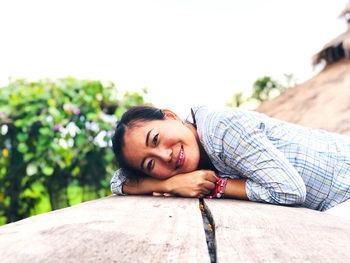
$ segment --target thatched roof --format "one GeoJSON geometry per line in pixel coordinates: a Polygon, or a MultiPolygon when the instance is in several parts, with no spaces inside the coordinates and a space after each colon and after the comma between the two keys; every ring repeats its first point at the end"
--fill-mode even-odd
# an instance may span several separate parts
{"type": "Polygon", "coordinates": [[[344,9],[339,16],[340,17],[345,17],[346,15],[346,14],[350,13],[350,1],[348,1],[344,9]]]}
{"type": "Polygon", "coordinates": [[[323,49],[313,56],[313,65],[316,65],[322,62],[322,61],[326,62],[326,65],[329,65],[340,60],[345,57],[345,58],[349,59],[350,57],[350,27],[348,30],[337,37],[328,43],[323,47],[323,49]]]}
{"type": "Polygon", "coordinates": [[[279,96],[269,101],[265,102],[255,110],[262,112],[272,117],[299,124],[312,128],[323,129],[334,132],[350,135],[350,60],[343,59],[325,67],[323,71],[306,82],[288,90],[279,96]]]}
{"type": "MultiPolygon", "coordinates": [[[[287,91],[275,98],[262,104],[256,110],[275,118],[299,124],[316,129],[322,129],[347,135],[350,135],[350,26],[348,30],[325,45],[323,49],[313,56],[313,66],[325,61],[325,66],[321,72],[309,80],[287,91]]],[[[345,17],[350,25],[350,1],[349,1],[340,16],[345,17]]]]}
{"type": "Polygon", "coordinates": [[[341,13],[339,17],[343,17],[347,20],[348,26],[348,30],[331,41],[324,46],[318,53],[313,56],[313,60],[312,64],[315,66],[323,61],[328,65],[338,61],[344,57],[348,59],[350,58],[350,0],[349,0],[346,5],[344,9],[341,13]]]}
{"type": "Polygon", "coordinates": [[[329,65],[340,60],[345,57],[346,58],[350,58],[350,29],[348,29],[348,30],[331,41],[324,46],[323,49],[313,56],[312,61],[312,63],[314,66],[322,62],[322,61],[326,62],[326,65],[329,65]]]}

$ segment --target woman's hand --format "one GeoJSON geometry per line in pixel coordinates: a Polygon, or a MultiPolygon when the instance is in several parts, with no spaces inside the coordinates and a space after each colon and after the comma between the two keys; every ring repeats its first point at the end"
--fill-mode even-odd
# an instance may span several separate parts
{"type": "Polygon", "coordinates": [[[154,196],[158,196],[171,197],[176,195],[169,193],[167,193],[157,192],[153,192],[152,195],[154,196]]]}
{"type": "Polygon", "coordinates": [[[127,180],[123,187],[123,192],[129,194],[152,194],[155,196],[171,196],[178,195],[186,197],[197,197],[201,198],[207,195],[215,188],[215,184],[217,180],[217,177],[214,171],[208,170],[197,170],[192,172],[183,174],[179,174],[164,180],[161,180],[149,177],[142,178],[137,181],[133,181],[127,180]]]}
{"type": "Polygon", "coordinates": [[[201,198],[207,195],[215,188],[215,184],[217,180],[217,177],[214,171],[208,170],[197,170],[192,172],[184,174],[179,174],[165,180],[167,191],[167,193],[178,195],[186,197],[197,197],[201,198]]]}

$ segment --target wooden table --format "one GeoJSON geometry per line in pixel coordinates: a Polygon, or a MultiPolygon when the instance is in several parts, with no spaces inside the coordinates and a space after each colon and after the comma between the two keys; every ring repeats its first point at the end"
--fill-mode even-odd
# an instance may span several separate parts
{"type": "MultiPolygon", "coordinates": [[[[1,262],[148,262],[210,262],[201,213],[198,199],[170,197],[132,196],[123,197],[111,196],[28,218],[23,220],[0,227],[0,248],[1,262]]],[[[216,254],[216,262],[350,262],[350,222],[335,216],[302,208],[295,208],[232,200],[206,200],[205,203],[214,222],[212,227],[215,232],[216,254]]]]}

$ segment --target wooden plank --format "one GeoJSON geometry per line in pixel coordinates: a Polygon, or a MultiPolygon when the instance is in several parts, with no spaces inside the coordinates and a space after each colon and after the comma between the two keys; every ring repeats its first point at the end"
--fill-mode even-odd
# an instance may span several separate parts
{"type": "Polygon", "coordinates": [[[350,262],[350,222],[344,219],[335,216],[304,208],[297,208],[257,203],[253,202],[224,199],[208,200],[206,198],[205,202],[213,217],[215,233],[217,258],[217,262],[304,262],[350,262]]]}
{"type": "Polygon", "coordinates": [[[28,218],[23,220],[0,227],[0,246],[1,262],[129,262],[210,262],[209,258],[198,199],[142,196],[136,196],[120,197],[113,196],[87,202],[71,207],[28,218]]]}

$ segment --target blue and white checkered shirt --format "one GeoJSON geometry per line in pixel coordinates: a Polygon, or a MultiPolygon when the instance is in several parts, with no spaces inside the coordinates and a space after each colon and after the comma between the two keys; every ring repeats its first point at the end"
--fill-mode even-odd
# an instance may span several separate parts
{"type": "Polygon", "coordinates": [[[201,142],[212,162],[219,172],[219,176],[233,178],[247,178],[246,189],[248,200],[266,202],[276,204],[299,204],[305,207],[323,211],[350,198],[350,137],[340,135],[318,130],[314,130],[293,124],[270,118],[263,114],[234,108],[212,111],[205,108],[194,109],[198,132],[201,142]]]}
{"type": "MultiPolygon", "coordinates": [[[[210,110],[204,107],[193,108],[199,138],[212,163],[218,171],[218,176],[232,178],[247,178],[246,189],[248,200],[278,204],[298,205],[321,211],[326,210],[350,198],[350,137],[319,130],[315,130],[286,122],[270,118],[263,114],[236,108],[229,108],[217,110],[210,110]]],[[[118,179],[114,181],[114,186],[119,185],[119,190],[114,192],[120,194],[123,180],[118,179]]],[[[117,171],[115,177],[121,178],[122,174],[117,171]]],[[[111,184],[113,192],[113,178],[111,184]]]]}

